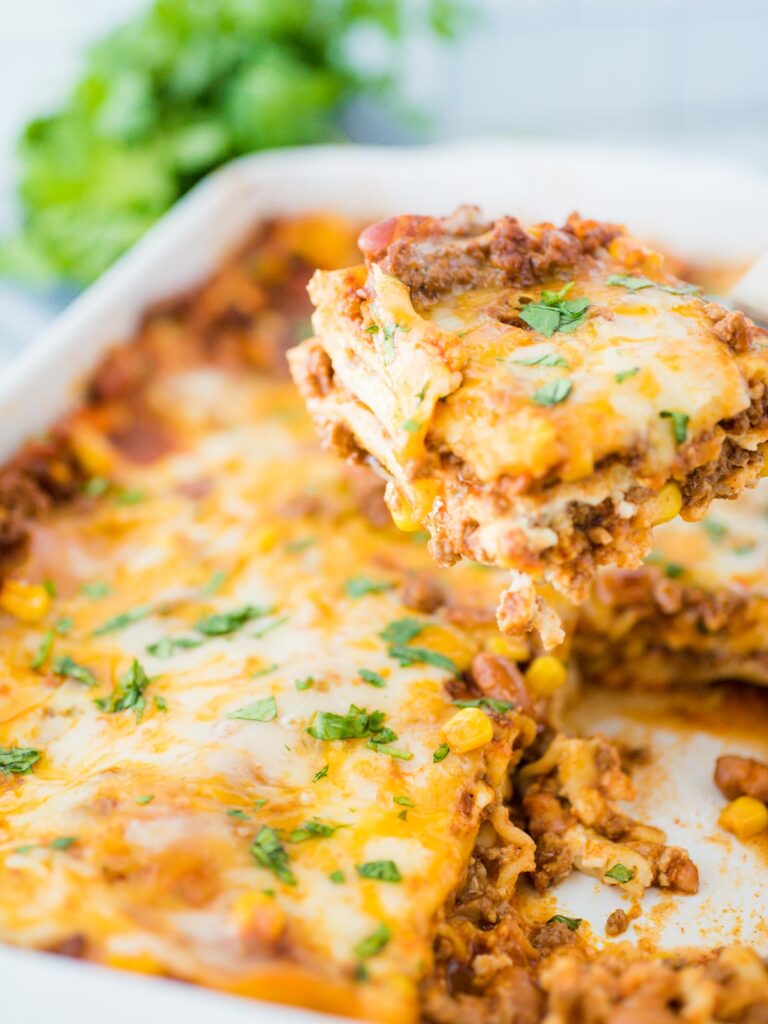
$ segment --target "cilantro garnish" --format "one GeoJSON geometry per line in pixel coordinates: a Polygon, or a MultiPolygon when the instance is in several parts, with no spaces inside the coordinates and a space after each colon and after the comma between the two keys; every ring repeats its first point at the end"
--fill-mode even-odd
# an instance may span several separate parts
{"type": "Polygon", "coordinates": [[[54,658],[52,664],[52,670],[54,674],[69,678],[90,687],[97,685],[97,681],[92,671],[88,668],[77,663],[69,654],[65,655],[59,655],[54,658]]]}
{"type": "Polygon", "coordinates": [[[397,804],[408,808],[412,808],[416,805],[406,796],[394,796],[393,801],[397,804]]]}
{"type": "Polygon", "coordinates": [[[380,953],[387,945],[391,938],[391,931],[386,924],[380,923],[377,928],[354,947],[353,952],[356,957],[361,960],[366,960],[380,953]]]}
{"type": "Polygon", "coordinates": [[[591,301],[586,297],[571,299],[564,298],[574,285],[570,282],[558,291],[542,291],[540,299],[536,302],[526,304],[520,312],[520,318],[535,330],[549,338],[556,332],[570,333],[585,321],[591,301]]]}
{"type": "Polygon", "coordinates": [[[447,757],[450,752],[450,747],[445,743],[441,743],[433,753],[433,762],[441,762],[447,757]]]}
{"type": "MultiPolygon", "coordinates": [[[[318,740],[329,741],[352,739],[359,739],[371,736],[375,737],[382,733],[385,713],[379,710],[368,713],[366,709],[351,704],[348,713],[344,715],[328,712],[316,712],[307,733],[318,740]]],[[[391,730],[387,730],[387,734],[394,736],[391,730]]]]}
{"type": "Polygon", "coordinates": [[[615,373],[615,380],[617,383],[621,383],[633,377],[640,371],[640,367],[635,366],[626,370],[615,373]]]}
{"type": "Polygon", "coordinates": [[[664,568],[664,572],[665,576],[671,579],[675,579],[680,577],[684,574],[685,570],[684,566],[676,563],[668,563],[664,568]]]}
{"type": "Polygon", "coordinates": [[[409,433],[413,433],[417,432],[420,428],[420,424],[413,419],[409,418],[402,422],[401,429],[409,433]]]}
{"type": "Polygon", "coordinates": [[[211,576],[201,589],[200,592],[201,596],[210,596],[217,592],[228,576],[224,570],[216,570],[211,576]]]}
{"type": "Polygon", "coordinates": [[[153,608],[148,604],[144,604],[128,610],[109,619],[92,632],[94,636],[101,636],[121,630],[141,620],[150,614],[153,608]]]}
{"type": "Polygon", "coordinates": [[[146,805],[152,802],[154,798],[154,794],[149,794],[135,797],[135,803],[142,805],[146,805]]]}
{"type": "Polygon", "coordinates": [[[328,776],[329,768],[329,764],[326,763],[324,766],[315,773],[312,779],[312,782],[315,783],[328,776]]]}
{"type": "Polygon", "coordinates": [[[356,870],[360,877],[395,883],[402,882],[402,877],[394,861],[390,860],[378,860],[356,865],[356,870]]]}
{"type": "Polygon", "coordinates": [[[291,832],[290,839],[291,843],[300,843],[315,838],[326,838],[332,836],[340,826],[331,825],[323,822],[317,819],[312,819],[303,823],[291,832]]]}
{"type": "Polygon", "coordinates": [[[62,836],[53,840],[49,845],[52,850],[66,850],[75,844],[78,840],[76,836],[62,836]]]}
{"type": "Polygon", "coordinates": [[[164,637],[146,647],[147,652],[159,658],[164,659],[171,657],[176,650],[197,648],[205,641],[200,638],[181,636],[183,637],[164,637]]]}
{"type": "Polygon", "coordinates": [[[620,863],[615,863],[610,869],[605,872],[605,877],[610,878],[622,884],[630,881],[634,878],[635,872],[631,869],[620,863]]]}
{"type": "Polygon", "coordinates": [[[412,760],[414,756],[412,752],[406,751],[371,739],[367,742],[366,746],[377,753],[392,757],[399,760],[408,761],[412,760]]]}
{"type": "Polygon", "coordinates": [[[121,491],[116,494],[113,499],[113,503],[117,506],[130,506],[140,503],[145,500],[145,493],[136,488],[129,488],[121,491]]]}
{"type": "Polygon", "coordinates": [[[679,296],[696,294],[701,291],[701,287],[693,284],[685,283],[682,286],[676,287],[665,285],[659,285],[660,289],[670,294],[679,296]]]}
{"type": "Polygon", "coordinates": [[[399,644],[403,644],[407,643],[423,632],[426,624],[413,618],[407,617],[390,622],[379,634],[379,637],[388,643],[399,644]]]}
{"type": "Polygon", "coordinates": [[[382,688],[386,686],[385,679],[377,672],[364,668],[359,668],[358,673],[363,681],[377,688],[382,688]]]}
{"type": "Polygon", "coordinates": [[[578,929],[583,919],[579,918],[571,918],[561,914],[555,914],[546,923],[558,922],[564,924],[569,930],[574,931],[578,929]]]}
{"type": "Polygon", "coordinates": [[[295,689],[298,691],[304,691],[310,688],[314,685],[314,679],[312,676],[308,676],[302,679],[296,679],[294,683],[295,689]]]}
{"type": "Polygon", "coordinates": [[[606,284],[610,286],[624,287],[632,291],[636,291],[656,285],[656,282],[644,276],[626,275],[615,274],[609,276],[606,280],[606,284]]]}
{"type": "Polygon", "coordinates": [[[84,495],[91,497],[99,497],[105,494],[110,486],[110,482],[108,478],[101,476],[94,476],[84,483],[82,490],[84,495]]]}
{"type": "Polygon", "coordinates": [[[273,663],[269,665],[255,671],[250,674],[250,679],[254,680],[260,678],[269,674],[278,668],[277,663],[273,663]]]}
{"type": "Polygon", "coordinates": [[[534,392],[531,399],[538,404],[544,406],[553,406],[560,403],[566,399],[571,392],[574,383],[569,378],[559,378],[548,382],[534,392]]]}
{"type": "Polygon", "coordinates": [[[391,582],[374,580],[365,576],[360,575],[347,580],[344,585],[344,589],[347,596],[351,598],[358,598],[370,594],[377,594],[388,591],[394,587],[391,582]]]}
{"type": "Polygon", "coordinates": [[[133,708],[137,724],[141,721],[146,705],[144,693],[151,681],[138,660],[134,658],[129,669],[120,679],[117,685],[108,697],[98,698],[94,700],[95,705],[101,710],[108,713],[114,713],[133,708]]]}
{"type": "Polygon", "coordinates": [[[289,866],[289,858],[276,830],[269,826],[264,825],[260,829],[250,847],[250,852],[259,864],[271,871],[280,881],[289,886],[294,886],[298,883],[289,866]]]}
{"type": "Polygon", "coordinates": [[[271,622],[250,634],[251,637],[260,639],[265,635],[289,621],[289,616],[285,615],[275,619],[271,622]]]}
{"type": "Polygon", "coordinates": [[[563,357],[555,353],[549,353],[534,357],[524,357],[512,360],[513,364],[525,366],[559,366],[568,368],[569,364],[563,357]]]}
{"type": "Polygon", "coordinates": [[[335,870],[328,875],[329,879],[332,883],[337,884],[343,884],[345,880],[345,876],[341,870],[335,870]]]}
{"type": "Polygon", "coordinates": [[[250,605],[246,605],[227,612],[212,614],[201,619],[195,624],[195,629],[206,636],[219,636],[231,634],[242,627],[246,623],[251,620],[268,614],[268,609],[250,605]]]}
{"type": "Polygon", "coordinates": [[[723,538],[727,534],[728,529],[724,524],[717,521],[707,519],[701,523],[701,527],[706,531],[708,535],[713,541],[717,541],[723,538]]]}
{"type": "Polygon", "coordinates": [[[239,719],[252,721],[267,722],[274,720],[277,716],[277,708],[275,696],[269,696],[252,703],[229,713],[226,717],[229,719],[239,719]]]}
{"type": "Polygon", "coordinates": [[[453,674],[458,674],[459,670],[456,664],[450,658],[437,652],[432,651],[426,648],[408,646],[403,644],[391,644],[388,649],[389,656],[398,661],[400,667],[408,667],[418,663],[429,664],[447,671],[453,674]]]}
{"type": "Polygon", "coordinates": [[[102,598],[108,594],[110,590],[109,585],[102,581],[93,581],[82,585],[81,592],[87,597],[92,600],[97,600],[102,598]]]}
{"type": "Polygon", "coordinates": [[[157,695],[153,699],[154,705],[156,709],[160,712],[165,713],[168,711],[168,707],[167,702],[164,697],[157,695]]]}
{"type": "Polygon", "coordinates": [[[250,817],[246,814],[241,809],[235,808],[230,808],[226,810],[227,816],[239,820],[250,821],[250,817]]]}
{"type": "Polygon", "coordinates": [[[0,775],[17,774],[27,774],[38,762],[43,757],[39,750],[32,748],[15,747],[7,748],[0,747],[0,775]]]}
{"type": "Polygon", "coordinates": [[[678,445],[683,443],[687,440],[689,417],[687,414],[674,410],[662,410],[659,415],[662,419],[672,419],[673,429],[675,440],[678,445]]]}
{"type": "Polygon", "coordinates": [[[33,670],[37,670],[41,668],[49,657],[52,647],[54,635],[52,630],[47,630],[44,634],[31,661],[30,666],[33,670]]]}
{"type": "Polygon", "coordinates": [[[54,623],[53,628],[55,633],[63,636],[69,634],[74,626],[74,621],[71,616],[60,616],[54,623]]]}
{"type": "Polygon", "coordinates": [[[462,708],[473,707],[485,707],[501,713],[514,709],[517,705],[513,702],[498,699],[483,697],[483,698],[460,700],[453,700],[452,703],[457,706],[462,708]]]}

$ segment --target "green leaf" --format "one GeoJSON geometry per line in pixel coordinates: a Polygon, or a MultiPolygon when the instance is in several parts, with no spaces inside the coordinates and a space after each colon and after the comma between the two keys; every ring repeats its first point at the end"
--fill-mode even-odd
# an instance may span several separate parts
{"type": "Polygon", "coordinates": [[[195,648],[201,645],[205,640],[193,637],[163,637],[160,640],[148,645],[146,649],[148,653],[162,659],[166,659],[170,657],[178,650],[195,648]]]}
{"type": "Polygon", "coordinates": [[[316,838],[326,838],[332,836],[340,826],[336,826],[325,823],[317,819],[312,819],[305,822],[291,832],[290,839],[291,843],[299,843],[316,838]]]}
{"type": "Polygon", "coordinates": [[[55,839],[49,844],[51,849],[56,850],[66,850],[75,844],[78,840],[76,836],[62,836],[55,839]]]}
{"type": "Polygon", "coordinates": [[[250,849],[251,854],[259,864],[271,871],[280,881],[289,886],[294,886],[298,883],[289,866],[289,857],[279,838],[277,831],[269,826],[264,825],[260,829],[252,843],[250,849]]]}
{"type": "Polygon", "coordinates": [[[394,803],[408,808],[412,808],[416,805],[406,796],[394,796],[393,799],[394,803]]]}
{"type": "Polygon", "coordinates": [[[316,783],[324,778],[328,777],[329,768],[329,764],[326,764],[314,774],[312,780],[313,783],[316,783]]]}
{"type": "Polygon", "coordinates": [[[632,291],[635,291],[654,286],[657,283],[646,277],[631,275],[610,275],[606,280],[606,284],[610,286],[624,287],[632,291]]]}
{"type": "Polygon", "coordinates": [[[400,644],[392,644],[388,649],[388,655],[399,662],[401,667],[407,667],[420,663],[433,665],[455,675],[460,674],[456,663],[446,656],[425,648],[408,646],[400,644]]]}
{"type": "Polygon", "coordinates": [[[74,626],[74,621],[71,616],[60,616],[54,623],[53,628],[55,633],[59,635],[68,635],[74,626]]]}
{"type": "Polygon", "coordinates": [[[547,924],[557,922],[564,924],[569,930],[574,931],[578,929],[583,919],[579,918],[573,918],[560,914],[555,914],[547,922],[547,924]]]}
{"type": "Polygon", "coordinates": [[[366,743],[367,748],[371,749],[377,753],[391,757],[399,760],[408,761],[412,760],[414,756],[412,752],[406,751],[372,739],[366,743]]]}
{"type": "Polygon", "coordinates": [[[316,712],[307,733],[318,740],[329,741],[365,738],[378,733],[382,730],[385,714],[381,711],[369,712],[351,703],[348,713],[344,715],[328,712],[316,712]]]}
{"type": "Polygon", "coordinates": [[[447,757],[450,752],[450,747],[445,743],[441,743],[433,753],[433,762],[441,762],[447,757]]]}
{"type": "Polygon", "coordinates": [[[398,883],[402,881],[402,877],[394,861],[390,860],[381,860],[377,861],[371,861],[356,865],[356,870],[359,876],[363,878],[389,882],[398,883]]]}
{"type": "Polygon", "coordinates": [[[309,676],[303,679],[297,679],[294,684],[297,691],[304,691],[310,688],[314,685],[314,681],[313,677],[309,676]]]}
{"type": "Polygon", "coordinates": [[[392,621],[379,633],[379,637],[387,643],[400,644],[405,644],[419,635],[424,629],[426,624],[416,619],[407,617],[401,619],[392,621]]]}
{"type": "Polygon", "coordinates": [[[110,592],[110,588],[107,583],[100,581],[91,582],[83,584],[81,588],[82,593],[91,600],[98,600],[104,597],[110,592]]]}
{"type": "Polygon", "coordinates": [[[345,583],[344,587],[346,595],[351,598],[358,598],[370,594],[377,594],[385,592],[393,588],[393,584],[386,581],[377,581],[361,575],[348,579],[345,583]]]}
{"type": "Polygon", "coordinates": [[[277,706],[275,696],[269,696],[231,712],[226,717],[229,719],[239,719],[252,721],[267,722],[274,720],[277,716],[277,706]]]}
{"type": "Polygon", "coordinates": [[[108,697],[94,699],[95,705],[101,710],[107,713],[118,713],[124,710],[133,708],[137,724],[141,721],[146,704],[144,693],[151,681],[138,660],[134,658],[129,669],[120,679],[117,685],[108,697]]]}
{"type": "Polygon", "coordinates": [[[144,604],[128,610],[109,619],[96,629],[93,633],[94,636],[103,636],[126,628],[140,621],[148,616],[152,612],[152,607],[148,604],[144,604]]]}
{"type": "Polygon", "coordinates": [[[563,357],[555,353],[547,353],[542,355],[534,357],[525,357],[512,360],[513,364],[525,366],[558,366],[568,368],[569,364],[563,357]]]}
{"type": "Polygon", "coordinates": [[[701,524],[701,526],[707,533],[711,540],[718,541],[722,539],[728,532],[728,528],[725,524],[713,520],[705,519],[701,524]]]}
{"type": "Polygon", "coordinates": [[[532,397],[533,401],[542,406],[553,406],[560,403],[566,399],[571,392],[573,384],[571,380],[567,378],[558,378],[547,383],[537,390],[532,397]]]}
{"type": "Polygon", "coordinates": [[[89,497],[99,497],[106,493],[110,486],[110,482],[108,478],[101,476],[95,476],[87,480],[83,486],[82,490],[85,495],[89,497]]]}
{"type": "Polygon", "coordinates": [[[135,797],[135,803],[142,805],[146,805],[152,802],[155,795],[149,794],[147,795],[143,795],[135,797]]]}
{"type": "Polygon", "coordinates": [[[682,444],[687,440],[688,430],[689,416],[679,411],[671,410],[665,410],[660,412],[660,417],[664,419],[668,418],[672,420],[673,429],[675,440],[678,445],[682,444]]]}
{"type": "Polygon", "coordinates": [[[128,488],[117,493],[113,499],[113,503],[117,506],[130,506],[141,503],[145,500],[145,493],[136,488],[128,488]]]}
{"type": "Polygon", "coordinates": [[[420,424],[416,421],[412,419],[408,418],[402,422],[401,429],[409,433],[413,433],[417,432],[420,428],[420,424]]]}
{"type": "Polygon", "coordinates": [[[617,383],[621,383],[633,377],[640,371],[640,367],[633,367],[626,370],[615,373],[615,380],[617,383]]]}
{"type": "Polygon", "coordinates": [[[635,872],[631,869],[620,863],[615,863],[610,869],[605,872],[605,877],[610,878],[622,884],[630,882],[634,878],[635,872]]]}
{"type": "Polygon", "coordinates": [[[676,563],[667,563],[664,569],[664,573],[668,578],[675,579],[679,578],[684,574],[685,570],[684,566],[676,563]]]}
{"type": "Polygon", "coordinates": [[[485,707],[501,713],[514,709],[517,705],[513,702],[492,698],[482,697],[484,698],[451,701],[455,705],[463,708],[472,707],[485,707]]]}
{"type": "Polygon", "coordinates": [[[41,752],[35,748],[13,747],[0,747],[0,775],[17,774],[25,774],[31,771],[40,760],[42,756],[41,752]]]}
{"type": "Polygon", "coordinates": [[[195,629],[206,636],[213,637],[228,635],[236,631],[251,620],[269,614],[269,609],[246,605],[227,612],[213,614],[200,619],[195,625],[195,629]]]}
{"type": "Polygon", "coordinates": [[[391,939],[391,932],[388,926],[382,923],[377,928],[354,947],[353,952],[356,957],[361,960],[367,960],[383,951],[391,939]]]}
{"type": "Polygon", "coordinates": [[[665,285],[659,285],[660,289],[670,294],[680,296],[691,295],[699,293],[702,289],[696,285],[686,283],[678,287],[676,287],[665,285]]]}
{"type": "Polygon", "coordinates": [[[337,884],[343,884],[345,880],[344,873],[340,870],[335,870],[328,875],[329,879],[332,883],[337,884]]]}
{"type": "Polygon", "coordinates": [[[168,705],[166,700],[163,696],[156,695],[153,699],[154,706],[159,712],[163,713],[167,713],[168,709],[168,705]]]}
{"type": "Polygon", "coordinates": [[[378,688],[382,688],[386,686],[386,681],[379,673],[365,668],[360,668],[358,671],[359,676],[368,684],[378,688]]]}
{"type": "Polygon", "coordinates": [[[249,821],[251,818],[240,809],[236,808],[229,808],[226,812],[227,816],[238,820],[249,821]]]}
{"type": "Polygon", "coordinates": [[[227,577],[227,573],[223,570],[216,570],[211,576],[200,591],[201,596],[206,597],[210,596],[217,592],[225,581],[227,577]]]}
{"type": "Polygon", "coordinates": [[[559,310],[536,303],[528,303],[520,313],[520,318],[536,331],[548,338],[552,337],[559,328],[561,319],[559,310]]]}
{"type": "Polygon", "coordinates": [[[44,634],[38,646],[34,656],[30,664],[31,668],[36,671],[42,667],[48,658],[50,654],[53,645],[54,635],[52,630],[47,630],[44,634]]]}
{"type": "Polygon", "coordinates": [[[79,664],[70,657],[72,656],[68,655],[59,655],[54,658],[52,664],[52,670],[54,674],[69,678],[81,683],[86,686],[92,687],[97,685],[97,681],[92,671],[88,668],[79,664]]]}

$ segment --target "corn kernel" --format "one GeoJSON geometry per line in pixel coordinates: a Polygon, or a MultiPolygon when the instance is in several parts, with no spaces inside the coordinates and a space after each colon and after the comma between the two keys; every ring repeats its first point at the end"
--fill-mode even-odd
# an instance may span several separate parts
{"type": "Polygon", "coordinates": [[[761,801],[753,797],[745,796],[740,796],[727,805],[719,817],[719,823],[721,827],[731,832],[741,840],[751,838],[768,828],[768,807],[761,801]]]}
{"type": "Polygon", "coordinates": [[[670,481],[662,486],[656,497],[656,506],[652,524],[654,526],[659,525],[672,519],[680,512],[682,505],[682,494],[678,485],[670,481]]]}
{"type": "Polygon", "coordinates": [[[457,712],[442,726],[441,733],[453,752],[464,753],[485,746],[493,737],[493,726],[489,717],[478,707],[463,708],[457,712]]]}
{"type": "Polygon", "coordinates": [[[278,529],[273,525],[263,525],[255,530],[252,536],[252,539],[255,550],[259,553],[266,553],[274,549],[278,541],[279,537],[278,529]]]}
{"type": "Polygon", "coordinates": [[[544,655],[534,659],[525,673],[525,680],[530,689],[537,695],[543,697],[550,696],[563,686],[567,678],[567,670],[562,661],[551,655],[544,655]]]}
{"type": "Polygon", "coordinates": [[[526,661],[530,654],[530,649],[527,640],[521,636],[498,634],[491,637],[485,645],[487,651],[509,659],[513,661],[526,661]]]}
{"type": "Polygon", "coordinates": [[[458,668],[462,672],[468,669],[474,656],[477,652],[478,648],[477,644],[468,633],[436,625],[431,625],[424,628],[418,637],[418,645],[448,657],[458,668]]]}
{"type": "Polygon", "coordinates": [[[105,476],[109,475],[114,466],[114,451],[104,436],[85,423],[80,423],[72,432],[70,440],[78,461],[83,469],[91,476],[105,476]]]}
{"type": "Polygon", "coordinates": [[[241,936],[267,943],[273,943],[280,937],[285,925],[285,913],[274,897],[262,891],[255,890],[246,892],[237,897],[232,907],[232,914],[236,928],[241,936]]]}
{"type": "Polygon", "coordinates": [[[41,584],[33,584],[15,580],[6,580],[0,592],[0,607],[13,616],[23,622],[34,623],[40,622],[49,612],[51,605],[51,596],[47,589],[41,584]]]}
{"type": "Polygon", "coordinates": [[[396,494],[388,503],[393,522],[397,528],[403,532],[418,532],[422,527],[421,522],[414,509],[400,494],[396,494]]]}
{"type": "Polygon", "coordinates": [[[762,477],[768,476],[768,442],[763,442],[758,447],[758,452],[762,455],[764,460],[760,475],[762,477]]]}

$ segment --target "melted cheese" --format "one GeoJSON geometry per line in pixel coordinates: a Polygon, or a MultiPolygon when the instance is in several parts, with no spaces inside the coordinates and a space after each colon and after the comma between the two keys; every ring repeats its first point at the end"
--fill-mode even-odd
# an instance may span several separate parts
{"type": "MultiPolygon", "coordinates": [[[[20,746],[41,750],[42,758],[29,774],[0,776],[0,940],[44,948],[76,935],[92,960],[189,979],[227,990],[380,1020],[407,1021],[417,1016],[417,986],[430,961],[434,920],[465,872],[484,809],[498,797],[488,778],[502,779],[521,720],[510,714],[495,724],[495,740],[479,750],[434,761],[442,726],[455,710],[443,686],[451,673],[430,663],[400,667],[378,634],[390,622],[408,615],[393,586],[405,575],[430,564],[423,546],[390,529],[373,528],[356,512],[342,470],[316,450],[289,388],[205,368],[158,380],[150,392],[153,406],[167,411],[176,441],[175,453],[146,467],[132,466],[111,451],[113,491],[36,524],[31,556],[15,575],[22,580],[54,579],[57,594],[47,620],[34,627],[0,616],[0,748],[20,746]],[[407,761],[368,748],[365,739],[327,742],[306,733],[318,712],[347,713],[351,704],[383,712],[407,761]],[[140,722],[133,707],[110,714],[93,703],[108,694],[136,658],[150,677],[140,722]],[[263,825],[278,830],[296,885],[285,884],[248,851],[263,825]],[[194,627],[202,618],[250,605],[258,609],[239,629],[208,637],[194,627]],[[94,688],[54,673],[53,657],[68,655],[95,675],[94,688]],[[360,877],[357,865],[392,860],[403,880],[396,883],[360,877]],[[277,715],[268,721],[232,718],[233,711],[273,697],[277,715]],[[291,842],[292,831],[314,819],[337,829],[332,835],[291,842]],[[358,945],[384,927],[392,937],[366,958],[358,945]],[[193,645],[154,655],[148,648],[164,639],[192,638],[193,645]],[[361,575],[382,587],[351,597],[345,584],[361,575]],[[30,663],[51,629],[53,651],[37,671],[30,663]],[[369,685],[359,670],[380,674],[383,686],[369,685]]],[[[417,643],[465,663],[480,641],[422,616],[425,628],[417,643]]],[[[458,594],[492,603],[497,583],[467,566],[446,575],[458,594]]]]}

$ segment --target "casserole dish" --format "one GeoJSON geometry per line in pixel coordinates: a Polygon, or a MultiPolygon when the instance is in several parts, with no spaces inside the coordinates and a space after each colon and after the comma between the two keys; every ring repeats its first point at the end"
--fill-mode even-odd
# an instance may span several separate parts
{"type": "MultiPolygon", "coordinates": [[[[718,163],[693,167],[685,161],[644,159],[639,154],[491,143],[419,151],[327,149],[279,153],[238,162],[211,178],[178,206],[157,229],[70,310],[7,371],[0,393],[3,425],[2,454],[7,458],[27,435],[43,430],[72,403],[78,383],[110,344],[129,334],[146,306],[197,283],[241,239],[244,228],[261,216],[329,208],[362,220],[411,206],[438,213],[467,198],[482,204],[491,214],[513,209],[523,220],[564,216],[577,205],[601,217],[630,220],[636,232],[702,261],[744,262],[761,247],[760,224],[768,222],[768,186],[759,175],[718,163]],[[711,197],[726,181],[728,199],[711,211],[711,197]],[[688,196],[682,216],[679,196],[688,196]]],[[[107,975],[87,966],[3,949],[0,958],[6,1005],[37,1020],[32,995],[44,997],[46,973],[57,992],[57,1016],[72,1005],[80,1022],[112,1014],[124,991],[134,1017],[137,1011],[151,1021],[168,1014],[173,998],[192,1003],[188,992],[161,982],[107,975]],[[69,987],[72,1003],[63,1000],[69,987]],[[110,1005],[99,1004],[100,992],[110,1005]]],[[[758,943],[761,932],[751,895],[759,881],[755,859],[744,858],[740,884],[730,896],[740,903],[726,920],[699,920],[702,903],[690,903],[676,915],[673,933],[662,936],[666,944],[717,941],[717,932],[732,940],[735,917],[744,916],[741,938],[758,943]]],[[[213,1011],[221,1018],[260,1020],[309,1019],[302,1013],[195,992],[193,1006],[176,1008],[191,1020],[208,1019],[213,1011]]],[[[574,913],[596,900],[590,883],[574,879],[566,899],[574,913]]],[[[701,828],[711,819],[704,797],[695,809],[701,828]]],[[[668,808],[671,835],[681,831],[677,808],[668,808]]],[[[687,767],[676,766],[674,776],[685,781],[687,767]]]]}

